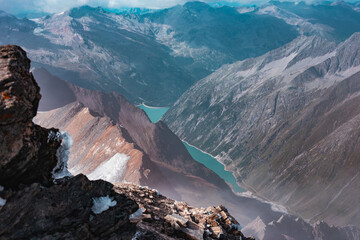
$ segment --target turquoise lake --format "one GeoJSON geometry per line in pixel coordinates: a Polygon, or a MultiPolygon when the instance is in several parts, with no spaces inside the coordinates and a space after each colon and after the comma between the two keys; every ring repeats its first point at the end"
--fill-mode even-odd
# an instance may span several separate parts
{"type": "Polygon", "coordinates": [[[158,122],[161,118],[166,112],[169,108],[170,107],[150,107],[143,104],[141,105],[138,106],[138,107],[144,110],[148,116],[150,120],[154,123],[158,122]]]}
{"type": "MultiPolygon", "coordinates": [[[[188,151],[195,161],[201,163],[214,172],[224,180],[231,185],[234,191],[240,193],[246,191],[239,186],[236,182],[235,178],[232,173],[224,169],[224,165],[217,161],[215,158],[208,154],[203,152],[195,147],[192,146],[185,142],[183,142],[188,151]]],[[[147,114],[150,120],[154,123],[158,122],[161,118],[166,112],[170,107],[150,107],[143,104],[138,107],[144,110],[147,114]]]]}

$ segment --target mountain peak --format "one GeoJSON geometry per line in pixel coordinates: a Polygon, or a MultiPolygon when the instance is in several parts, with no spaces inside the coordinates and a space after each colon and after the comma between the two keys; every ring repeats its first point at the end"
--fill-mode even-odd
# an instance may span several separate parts
{"type": "Polygon", "coordinates": [[[13,19],[17,18],[15,16],[4,11],[0,10],[0,18],[5,18],[3,17],[10,18],[15,18],[13,19]]]}
{"type": "Polygon", "coordinates": [[[102,7],[92,7],[88,5],[84,5],[79,7],[71,9],[69,15],[72,17],[76,18],[80,18],[84,16],[86,16],[93,13],[98,12],[102,13],[105,12],[102,7]]]}
{"type": "Polygon", "coordinates": [[[200,10],[207,9],[211,8],[211,6],[204,2],[196,1],[191,1],[193,2],[188,2],[183,5],[184,8],[189,9],[200,10]]]}

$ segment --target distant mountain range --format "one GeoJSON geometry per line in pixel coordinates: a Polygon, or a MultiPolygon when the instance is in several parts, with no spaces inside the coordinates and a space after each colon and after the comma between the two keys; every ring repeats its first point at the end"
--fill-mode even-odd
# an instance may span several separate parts
{"type": "Polygon", "coordinates": [[[27,19],[19,19],[3,12],[0,15],[0,29],[3,33],[0,38],[0,44],[17,44],[26,48],[36,67],[45,67],[53,74],[83,87],[105,91],[116,91],[122,94],[134,103],[144,102],[151,105],[170,105],[187,89],[195,82],[218,68],[225,63],[230,63],[240,59],[257,56],[282,45],[294,39],[298,34],[294,27],[277,18],[253,13],[241,14],[234,8],[227,7],[213,8],[204,3],[192,2],[184,5],[145,14],[133,14],[129,11],[121,14],[112,13],[99,8],[93,8],[86,6],[31,21],[27,19]]]}
{"type": "Polygon", "coordinates": [[[215,156],[227,166],[245,186],[260,195],[289,207],[292,212],[312,221],[325,220],[329,223],[340,225],[353,224],[360,225],[359,211],[360,206],[356,196],[360,196],[358,185],[360,181],[359,168],[359,130],[358,121],[360,110],[358,102],[360,74],[360,33],[356,33],[344,42],[337,44],[315,36],[301,37],[282,47],[257,58],[252,58],[229,65],[224,66],[211,75],[199,81],[186,92],[182,96],[164,116],[164,120],[179,137],[215,156]]]}
{"type": "Polygon", "coordinates": [[[300,35],[318,35],[337,42],[345,40],[353,33],[360,30],[360,13],[355,5],[343,3],[323,3],[315,5],[275,2],[270,2],[259,7],[213,6],[200,2],[189,2],[184,5],[156,11],[149,11],[145,9],[125,9],[121,11],[107,10],[86,6],[72,9],[68,11],[32,20],[17,18],[4,12],[0,13],[0,30],[4,33],[0,37],[0,44],[17,44],[26,48],[36,67],[45,67],[53,74],[85,88],[106,91],[117,91],[134,103],[145,103],[158,106],[170,106],[186,90],[195,82],[211,73],[223,65],[251,57],[256,57],[281,46],[291,41],[300,35]]]}

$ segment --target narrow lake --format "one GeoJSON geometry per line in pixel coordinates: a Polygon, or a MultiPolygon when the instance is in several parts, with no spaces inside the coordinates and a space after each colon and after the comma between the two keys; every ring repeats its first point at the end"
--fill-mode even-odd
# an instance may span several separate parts
{"type": "MultiPolygon", "coordinates": [[[[224,169],[224,165],[217,161],[215,158],[208,154],[185,142],[183,142],[188,151],[195,161],[201,163],[214,172],[224,180],[231,185],[234,191],[240,193],[246,191],[239,186],[236,182],[235,178],[232,173],[224,169]]],[[[138,106],[140,108],[144,110],[147,114],[150,120],[154,123],[158,122],[161,118],[166,112],[170,107],[151,107],[143,104],[138,106]]]]}
{"type": "Polygon", "coordinates": [[[148,116],[150,120],[154,123],[158,122],[161,118],[167,111],[170,108],[168,107],[151,107],[144,104],[137,106],[138,107],[144,110],[148,116]]]}

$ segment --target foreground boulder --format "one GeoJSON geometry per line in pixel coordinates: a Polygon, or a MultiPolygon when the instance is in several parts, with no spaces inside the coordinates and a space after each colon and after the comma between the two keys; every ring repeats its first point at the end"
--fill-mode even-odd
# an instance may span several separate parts
{"type": "Polygon", "coordinates": [[[48,188],[42,187],[38,182],[17,191],[4,191],[8,201],[0,212],[0,239],[40,239],[44,238],[51,239],[107,239],[113,237],[117,239],[129,239],[136,233],[136,226],[129,223],[129,215],[138,209],[138,205],[133,201],[123,195],[117,194],[112,190],[112,184],[101,180],[95,181],[90,181],[83,175],[79,175],[68,180],[64,179],[57,184],[48,188]]]}

